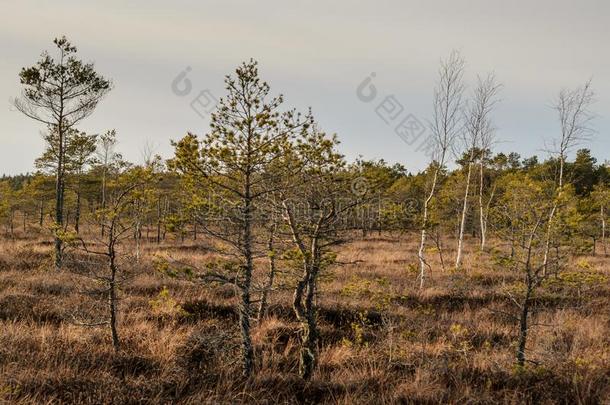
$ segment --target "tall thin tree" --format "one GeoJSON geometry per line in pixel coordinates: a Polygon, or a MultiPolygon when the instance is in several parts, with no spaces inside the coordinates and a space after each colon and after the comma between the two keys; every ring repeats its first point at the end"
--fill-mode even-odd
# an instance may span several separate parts
{"type": "Polygon", "coordinates": [[[43,52],[41,59],[33,66],[22,69],[19,75],[23,88],[22,95],[14,100],[15,107],[29,118],[44,124],[58,134],[58,147],[56,183],[55,226],[55,268],[61,268],[62,241],[60,232],[63,222],[65,179],[65,147],[64,138],[67,131],[92,114],[99,102],[108,92],[111,88],[111,82],[107,80],[96,72],[92,63],[84,63],[76,58],[77,49],[64,37],[53,40],[57,50],[57,59],[53,58],[47,52],[43,52]]]}
{"type": "Polygon", "coordinates": [[[430,205],[436,193],[440,174],[445,165],[447,157],[461,129],[462,123],[462,102],[464,87],[462,80],[464,68],[464,61],[457,51],[453,51],[446,60],[442,60],[439,72],[439,78],[434,93],[433,108],[433,117],[430,127],[434,141],[434,152],[430,166],[431,176],[430,187],[424,200],[420,243],[418,251],[418,256],[420,265],[419,284],[421,289],[424,285],[426,264],[425,249],[429,225],[428,221],[430,205]]]}
{"type": "Polygon", "coordinates": [[[494,129],[491,120],[491,113],[497,102],[497,94],[499,90],[499,86],[496,82],[494,75],[490,74],[484,79],[478,76],[478,81],[471,101],[465,114],[465,128],[463,140],[466,151],[465,161],[466,177],[460,222],[455,267],[459,268],[462,263],[464,233],[468,210],[468,203],[473,167],[477,160],[483,158],[481,145],[482,147],[483,140],[489,139],[494,129]]]}
{"type": "Polygon", "coordinates": [[[581,87],[571,90],[561,90],[554,106],[558,114],[561,134],[558,140],[551,151],[551,153],[557,156],[559,164],[557,179],[556,194],[555,202],[550,211],[547,223],[547,235],[545,245],[544,260],[543,267],[545,272],[547,271],[550,250],[553,238],[554,225],[554,221],[559,205],[560,198],[564,190],[564,174],[566,161],[568,153],[581,143],[589,139],[593,133],[593,129],[591,125],[594,116],[591,111],[590,108],[594,100],[594,93],[591,87],[591,81],[589,80],[581,87]]]}

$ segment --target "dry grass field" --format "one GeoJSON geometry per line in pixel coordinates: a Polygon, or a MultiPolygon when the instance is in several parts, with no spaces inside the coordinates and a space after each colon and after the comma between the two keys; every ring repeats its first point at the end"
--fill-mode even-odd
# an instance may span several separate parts
{"type": "MultiPolygon", "coordinates": [[[[68,269],[58,273],[51,268],[51,245],[41,239],[3,240],[0,249],[0,403],[182,403],[186,404],[249,403],[253,404],[314,403],[358,404],[363,403],[466,403],[470,404],[533,403],[597,404],[610,402],[610,286],[607,280],[542,289],[535,301],[535,313],[528,343],[529,364],[525,369],[514,368],[517,325],[505,312],[516,311],[506,293],[521,275],[497,267],[491,254],[478,252],[474,240],[468,245],[463,272],[441,272],[437,263],[424,291],[416,289],[416,235],[376,234],[339,247],[336,266],[323,275],[317,299],[321,335],[320,360],[312,381],[304,382],[298,377],[298,329],[290,305],[289,274],[282,275],[271,297],[270,315],[253,329],[257,363],[254,378],[245,381],[240,377],[239,344],[233,288],[203,285],[162,275],[154,270],[154,255],[163,254],[200,265],[212,259],[204,241],[167,241],[161,244],[146,244],[143,261],[137,266],[132,260],[123,260],[122,269],[130,277],[121,288],[119,331],[123,346],[118,354],[114,352],[107,328],[81,325],[84,315],[103,317],[103,301],[85,291],[94,282],[68,269]]],[[[599,256],[574,257],[571,266],[610,277],[610,259],[599,256]]]]}

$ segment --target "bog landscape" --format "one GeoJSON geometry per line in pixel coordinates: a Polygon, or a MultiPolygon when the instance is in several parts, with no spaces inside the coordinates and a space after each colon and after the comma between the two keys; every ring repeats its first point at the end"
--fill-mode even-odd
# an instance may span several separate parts
{"type": "MultiPolygon", "coordinates": [[[[173,155],[161,157],[152,147],[142,145],[140,162],[130,161],[122,155],[120,128],[90,134],[81,128],[116,87],[110,73],[83,59],[75,43],[60,35],[45,50],[31,49],[32,63],[13,73],[21,92],[12,95],[11,108],[36,131],[42,130],[46,150],[32,164],[31,173],[5,175],[0,181],[0,402],[24,404],[77,403],[103,404],[168,403],[199,404],[331,403],[336,404],[533,403],[598,404],[610,402],[610,264],[607,223],[610,206],[610,166],[591,151],[590,141],[598,136],[595,79],[556,91],[552,104],[556,131],[545,147],[526,156],[499,150],[495,113],[505,88],[497,75],[471,71],[460,51],[439,55],[434,86],[429,89],[429,117],[409,117],[395,131],[427,158],[427,165],[417,172],[381,159],[345,158],[338,136],[325,131],[312,110],[295,110],[265,72],[265,61],[246,58],[226,74],[223,92],[212,106],[210,96],[194,106],[210,107],[209,126],[198,133],[167,134],[173,155]]],[[[378,91],[370,76],[353,88],[364,103],[378,91]]],[[[399,107],[388,97],[376,111],[391,118],[399,107]]],[[[176,94],[191,86],[183,71],[170,86],[176,94]]]]}

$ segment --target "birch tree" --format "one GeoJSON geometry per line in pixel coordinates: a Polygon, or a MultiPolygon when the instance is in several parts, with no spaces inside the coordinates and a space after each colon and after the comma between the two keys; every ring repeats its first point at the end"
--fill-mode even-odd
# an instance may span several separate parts
{"type": "MultiPolygon", "coordinates": [[[[481,240],[480,249],[483,250],[486,248],[489,211],[495,195],[495,185],[491,185],[491,189],[486,202],[485,199],[485,173],[487,166],[491,163],[492,149],[495,142],[495,132],[493,126],[489,131],[485,131],[481,134],[480,147],[480,154],[478,163],[479,169],[479,192],[478,196],[479,210],[479,223],[481,240]]],[[[500,89],[500,85],[496,85],[497,87],[496,92],[500,89]]]]}
{"type": "Polygon", "coordinates": [[[582,86],[572,90],[565,89],[561,90],[554,106],[559,118],[560,128],[560,136],[550,152],[558,158],[558,169],[555,202],[550,210],[547,226],[547,231],[544,256],[544,272],[547,271],[550,249],[553,242],[555,219],[564,188],[564,178],[566,161],[569,153],[580,144],[590,139],[593,133],[592,122],[594,116],[590,109],[594,99],[594,93],[591,87],[591,80],[582,86]]]}
{"type": "Polygon", "coordinates": [[[478,159],[482,159],[483,142],[490,143],[494,129],[491,120],[491,114],[497,102],[497,95],[499,87],[493,74],[489,74],[485,79],[478,77],[478,81],[471,100],[465,114],[465,129],[463,138],[463,142],[466,150],[466,160],[465,165],[466,175],[464,193],[458,237],[458,243],[456,257],[455,268],[459,269],[462,263],[465,224],[468,211],[468,204],[473,168],[478,159]]]}
{"type": "Polygon", "coordinates": [[[423,206],[420,243],[418,253],[420,267],[419,280],[419,285],[422,289],[425,281],[425,272],[427,265],[425,251],[429,225],[429,213],[430,205],[436,193],[440,175],[445,165],[448,154],[461,130],[462,124],[462,102],[464,87],[462,82],[464,67],[464,62],[458,52],[454,51],[446,60],[441,61],[439,72],[439,78],[434,92],[433,107],[433,115],[430,128],[434,141],[434,150],[431,163],[428,170],[431,180],[423,206]]]}

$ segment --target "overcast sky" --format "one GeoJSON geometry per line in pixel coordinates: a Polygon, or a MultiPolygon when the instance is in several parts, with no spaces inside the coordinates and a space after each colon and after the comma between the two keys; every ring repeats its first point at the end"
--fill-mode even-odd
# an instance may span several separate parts
{"type": "Polygon", "coordinates": [[[432,93],[439,60],[456,48],[467,61],[466,80],[472,85],[477,75],[493,71],[504,86],[495,116],[499,150],[544,156],[545,144],[558,135],[557,117],[551,106],[560,88],[578,86],[592,77],[597,101],[594,106],[596,138],[587,145],[600,160],[609,158],[610,55],[608,51],[610,7],[609,1],[516,1],[482,0],[469,1],[341,0],[329,1],[143,0],[68,1],[0,0],[3,9],[0,15],[0,93],[5,107],[0,108],[0,173],[32,172],[34,159],[42,152],[41,125],[24,117],[12,108],[9,100],[21,93],[17,75],[21,67],[34,64],[43,49],[52,50],[52,38],[65,34],[79,50],[82,59],[95,62],[97,70],[114,82],[114,89],[79,129],[96,134],[116,127],[120,141],[119,150],[131,161],[140,162],[143,145],[148,142],[163,156],[171,157],[170,139],[178,139],[188,131],[204,134],[210,121],[201,107],[198,114],[189,104],[205,89],[215,97],[223,96],[223,76],[249,57],[259,60],[261,77],[270,83],[273,92],[285,94],[286,106],[304,110],[310,105],[325,131],[338,133],[342,150],[351,160],[359,155],[401,163],[413,171],[425,166],[427,157],[418,147],[419,141],[409,145],[393,132],[396,122],[410,114],[422,123],[430,118],[432,93]],[[376,112],[377,105],[390,95],[404,107],[400,116],[386,123],[376,112]],[[188,66],[192,92],[181,96],[172,91],[172,81],[188,66]],[[357,87],[372,73],[377,97],[368,103],[357,97],[357,87]]]}

